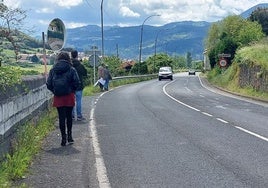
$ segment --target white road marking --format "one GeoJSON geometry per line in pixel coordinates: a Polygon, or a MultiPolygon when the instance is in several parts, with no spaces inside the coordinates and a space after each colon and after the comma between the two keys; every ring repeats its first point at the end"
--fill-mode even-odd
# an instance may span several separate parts
{"type": "Polygon", "coordinates": [[[163,87],[163,92],[170,98],[178,103],[183,105],[191,109],[199,112],[200,110],[191,106],[184,103],[178,100],[167,93],[165,87],[166,89],[166,86],[175,81],[171,81],[173,82],[170,82],[163,87]]]}
{"type": "Polygon", "coordinates": [[[92,107],[90,114],[90,119],[92,119],[92,121],[90,121],[90,127],[92,140],[93,148],[95,156],[96,165],[97,177],[99,183],[99,187],[102,188],[111,188],[111,186],[108,178],[107,173],[106,167],[103,159],[99,144],[97,133],[96,126],[94,118],[94,113],[95,109],[93,108],[92,107]]]}
{"type": "Polygon", "coordinates": [[[228,121],[226,121],[220,118],[216,118],[217,120],[222,122],[226,124],[228,124],[228,121]]]}
{"type": "Polygon", "coordinates": [[[268,138],[267,138],[263,136],[262,136],[250,131],[238,126],[235,126],[237,129],[242,130],[242,131],[252,135],[263,140],[267,141],[268,143],[268,138]]]}
{"type": "Polygon", "coordinates": [[[192,92],[192,90],[191,90],[187,87],[185,87],[186,90],[190,92],[192,92]]]}
{"type": "Polygon", "coordinates": [[[221,105],[217,105],[216,108],[220,108],[226,110],[227,108],[221,105]]]}
{"type": "Polygon", "coordinates": [[[214,116],[210,114],[205,112],[203,112],[201,113],[207,116],[212,117],[214,116]]]}

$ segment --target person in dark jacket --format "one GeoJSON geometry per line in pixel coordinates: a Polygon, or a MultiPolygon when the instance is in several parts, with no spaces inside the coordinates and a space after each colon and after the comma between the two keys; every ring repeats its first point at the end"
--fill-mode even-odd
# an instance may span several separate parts
{"type": "Polygon", "coordinates": [[[112,78],[109,68],[108,70],[108,65],[105,65],[105,67],[103,71],[103,78],[105,81],[104,86],[103,86],[105,91],[108,91],[109,87],[109,81],[113,79],[112,78]]]}
{"type": "Polygon", "coordinates": [[[87,71],[83,64],[78,60],[78,54],[77,50],[73,50],[71,53],[73,67],[75,68],[77,72],[81,83],[77,89],[75,93],[76,104],[75,108],[76,107],[73,111],[73,118],[75,114],[76,113],[78,122],[79,121],[84,120],[84,118],[82,115],[82,100],[84,85],[84,80],[87,76],[87,71]]]}
{"type": "Polygon", "coordinates": [[[71,60],[69,54],[66,52],[60,52],[57,57],[56,59],[56,63],[52,68],[49,73],[46,84],[48,89],[53,92],[55,91],[55,85],[53,82],[55,79],[55,74],[62,75],[66,79],[68,79],[68,82],[71,92],[67,94],[60,96],[55,95],[55,93],[54,92],[53,102],[53,107],[57,107],[59,122],[59,126],[61,134],[62,140],[60,145],[65,146],[67,141],[72,144],[74,141],[72,137],[72,114],[73,108],[75,105],[75,92],[79,86],[80,85],[80,81],[78,75],[76,71],[72,66],[71,64],[71,60]],[[67,136],[66,133],[66,122],[67,124],[67,136]]]}

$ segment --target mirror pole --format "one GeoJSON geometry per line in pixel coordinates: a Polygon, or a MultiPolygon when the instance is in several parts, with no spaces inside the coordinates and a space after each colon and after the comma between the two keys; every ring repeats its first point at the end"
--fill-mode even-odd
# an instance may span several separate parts
{"type": "Polygon", "coordinates": [[[46,55],[45,40],[45,35],[43,31],[42,33],[43,47],[43,58],[45,71],[44,72],[46,79],[47,77],[47,64],[46,55]]]}

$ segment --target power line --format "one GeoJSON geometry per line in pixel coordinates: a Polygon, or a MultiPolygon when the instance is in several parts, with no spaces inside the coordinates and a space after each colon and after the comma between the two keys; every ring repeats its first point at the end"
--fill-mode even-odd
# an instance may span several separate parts
{"type": "MultiPolygon", "coordinates": [[[[105,8],[104,6],[103,11],[105,19],[110,21],[110,23],[114,23],[115,25],[118,23],[115,19],[111,19],[114,17],[113,16],[109,14],[107,10],[105,8]]],[[[100,9],[100,7],[98,7],[94,6],[94,4],[89,2],[89,0],[84,0],[84,1],[87,5],[93,9],[100,9]]],[[[98,3],[101,5],[101,2],[98,3]]]]}

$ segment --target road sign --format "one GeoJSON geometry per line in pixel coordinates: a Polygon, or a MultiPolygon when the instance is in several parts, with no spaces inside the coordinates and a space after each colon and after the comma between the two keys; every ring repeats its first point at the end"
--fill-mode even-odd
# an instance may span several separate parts
{"type": "Polygon", "coordinates": [[[89,62],[91,66],[98,66],[99,65],[101,60],[99,56],[97,55],[91,55],[89,58],[89,62]]]}
{"type": "Polygon", "coordinates": [[[227,65],[227,60],[223,58],[222,57],[219,61],[219,66],[222,67],[226,67],[227,65]]]}
{"type": "Polygon", "coordinates": [[[231,54],[227,54],[221,53],[223,54],[218,54],[218,57],[224,58],[225,57],[231,57],[231,54]]]}

